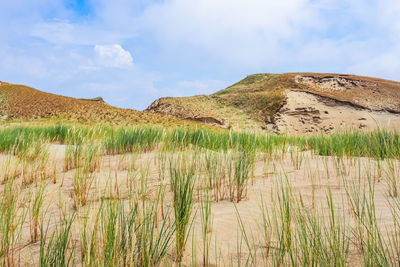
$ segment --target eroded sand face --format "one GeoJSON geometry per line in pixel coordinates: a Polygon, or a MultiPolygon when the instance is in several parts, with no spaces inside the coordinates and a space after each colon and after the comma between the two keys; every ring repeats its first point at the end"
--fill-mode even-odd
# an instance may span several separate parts
{"type": "MultiPolygon", "coordinates": [[[[261,200],[271,209],[275,206],[271,198],[286,178],[292,186],[294,195],[301,196],[305,206],[311,208],[320,208],[326,212],[326,220],[330,216],[326,204],[326,197],[329,188],[332,192],[338,212],[344,212],[350,224],[351,214],[346,197],[343,181],[352,181],[359,178],[364,179],[367,175],[373,175],[376,179],[375,203],[379,222],[382,226],[383,234],[392,229],[392,218],[390,210],[387,205],[387,190],[384,180],[384,171],[378,173],[377,164],[374,160],[365,158],[357,159],[345,159],[342,166],[345,170],[339,171],[338,166],[339,162],[332,157],[316,156],[307,151],[297,155],[301,163],[296,165],[296,159],[288,153],[271,158],[258,155],[254,171],[254,178],[250,181],[246,197],[243,201],[235,204],[227,200],[212,203],[213,222],[211,234],[210,260],[212,264],[225,265],[236,265],[238,259],[246,260],[248,253],[245,244],[239,256],[237,243],[241,236],[237,218],[236,206],[251,241],[252,249],[258,249],[258,260],[259,266],[263,265],[261,254],[265,248],[262,239],[261,200]]],[[[133,160],[130,154],[111,156],[102,156],[100,168],[95,172],[95,179],[88,203],[85,208],[78,211],[78,216],[74,223],[72,234],[75,241],[79,241],[82,219],[86,211],[98,209],[100,199],[108,192],[113,192],[123,199],[128,197],[128,167],[133,160]]],[[[50,145],[50,159],[48,166],[56,171],[56,180],[49,180],[45,202],[47,210],[46,219],[50,220],[50,231],[57,225],[60,213],[74,210],[72,198],[74,170],[63,172],[64,154],[64,145],[50,145]]],[[[161,183],[168,185],[168,178],[165,182],[160,181],[159,162],[157,152],[138,154],[134,164],[139,178],[141,173],[146,173],[147,181],[150,191],[154,192],[161,183]]],[[[22,245],[18,250],[21,254],[21,265],[31,266],[33,262],[37,263],[39,252],[39,243],[30,244],[29,224],[25,224],[22,239],[22,245]]],[[[201,220],[197,211],[194,221],[193,229],[195,234],[190,236],[183,262],[189,264],[192,260],[192,237],[195,237],[198,264],[201,264],[201,220]]],[[[349,265],[359,265],[360,255],[357,249],[351,244],[349,265]]],[[[4,166],[10,156],[0,153],[0,167],[4,166]]],[[[171,206],[171,196],[168,188],[165,200],[165,207],[171,206]]],[[[4,185],[0,185],[0,192],[4,191],[4,185]]],[[[28,193],[30,187],[26,187],[24,193],[28,193]]],[[[386,163],[381,163],[384,169],[386,163]]],[[[16,162],[17,158],[11,157],[16,162]]],[[[196,203],[196,209],[200,204],[196,203]]]]}
{"type": "Polygon", "coordinates": [[[348,130],[364,130],[368,129],[370,131],[378,128],[391,130],[400,128],[400,114],[385,112],[372,111],[356,107],[352,105],[340,102],[327,98],[304,92],[287,90],[286,102],[275,117],[274,124],[270,126],[276,131],[282,133],[302,134],[313,133],[323,133],[338,132],[348,130]]]}
{"type": "Polygon", "coordinates": [[[319,77],[303,75],[297,75],[294,80],[298,83],[302,83],[307,85],[311,87],[318,88],[321,90],[334,90],[341,91],[350,90],[354,88],[371,87],[377,87],[376,83],[364,81],[356,80],[345,77],[339,77],[331,76],[327,75],[327,77],[319,77]]]}

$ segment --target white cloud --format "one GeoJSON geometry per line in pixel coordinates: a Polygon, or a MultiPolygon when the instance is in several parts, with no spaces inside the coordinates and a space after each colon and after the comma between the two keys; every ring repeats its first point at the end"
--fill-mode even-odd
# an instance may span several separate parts
{"type": "Polygon", "coordinates": [[[94,48],[97,58],[97,63],[101,66],[107,67],[122,68],[127,68],[133,66],[133,59],[129,51],[124,50],[119,44],[114,44],[110,45],[95,45],[94,48]]]}
{"type": "Polygon", "coordinates": [[[196,1],[180,0],[169,0],[149,7],[143,15],[143,25],[154,31],[162,43],[174,46],[191,45],[195,48],[205,49],[209,54],[230,62],[250,64],[250,65],[264,62],[279,57],[274,51],[281,50],[297,40],[304,31],[308,29],[322,28],[323,24],[318,15],[317,9],[307,0],[284,0],[276,1],[254,0],[200,0],[196,1]]]}

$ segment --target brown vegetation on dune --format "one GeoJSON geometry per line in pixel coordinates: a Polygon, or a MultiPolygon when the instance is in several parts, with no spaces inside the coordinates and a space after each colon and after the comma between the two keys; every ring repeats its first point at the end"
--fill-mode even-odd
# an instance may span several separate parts
{"type": "Polygon", "coordinates": [[[186,123],[173,117],[165,116],[157,114],[151,114],[131,109],[121,109],[107,104],[101,97],[90,99],[79,99],[43,92],[24,85],[17,85],[3,82],[0,88],[0,119],[19,119],[58,118],[69,119],[81,121],[98,122],[104,122],[118,124],[130,124],[141,123],[182,125],[186,123]]]}

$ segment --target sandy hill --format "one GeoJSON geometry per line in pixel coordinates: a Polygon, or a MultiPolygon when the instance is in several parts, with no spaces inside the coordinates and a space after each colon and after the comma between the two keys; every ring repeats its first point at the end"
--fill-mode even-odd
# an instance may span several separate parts
{"type": "Polygon", "coordinates": [[[90,99],[79,99],[52,94],[37,90],[27,86],[8,83],[0,82],[0,119],[19,119],[56,118],[95,122],[106,122],[118,124],[133,124],[137,123],[166,124],[183,124],[182,120],[164,115],[147,113],[131,109],[122,109],[111,106],[104,102],[101,97],[90,99]]]}
{"type": "Polygon", "coordinates": [[[162,98],[157,100],[148,107],[147,111],[151,113],[167,114],[185,119],[194,120],[226,127],[253,129],[264,129],[282,133],[322,133],[351,129],[373,129],[378,127],[390,129],[400,128],[400,83],[392,81],[374,78],[351,75],[311,73],[286,73],[284,74],[257,74],[249,76],[234,85],[210,95],[200,95],[191,97],[171,98],[162,98]]]}

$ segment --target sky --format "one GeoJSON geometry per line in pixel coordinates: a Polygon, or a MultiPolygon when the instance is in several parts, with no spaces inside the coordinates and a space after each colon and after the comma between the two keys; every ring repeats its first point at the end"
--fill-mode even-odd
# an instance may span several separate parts
{"type": "Polygon", "coordinates": [[[224,88],[254,73],[313,72],[359,74],[400,81],[400,0],[184,0],[0,0],[0,81],[24,84],[48,92],[75,97],[94,97],[101,96],[110,104],[120,107],[143,110],[157,98],[168,96],[186,96],[211,93],[224,88]]]}

